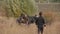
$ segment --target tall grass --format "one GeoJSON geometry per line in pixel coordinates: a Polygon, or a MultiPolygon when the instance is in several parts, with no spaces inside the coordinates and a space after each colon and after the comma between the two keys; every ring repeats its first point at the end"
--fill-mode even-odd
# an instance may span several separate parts
{"type": "Polygon", "coordinates": [[[54,12],[52,12],[48,11],[50,12],[45,12],[44,15],[45,20],[46,24],[51,25],[54,20],[54,12]]]}

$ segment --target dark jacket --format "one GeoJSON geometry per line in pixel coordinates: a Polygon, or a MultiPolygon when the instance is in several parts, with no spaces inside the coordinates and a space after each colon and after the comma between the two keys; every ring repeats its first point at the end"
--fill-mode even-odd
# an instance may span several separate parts
{"type": "Polygon", "coordinates": [[[45,21],[43,17],[41,16],[39,17],[38,17],[36,21],[36,25],[39,27],[43,27],[43,26],[45,23],[45,21]]]}

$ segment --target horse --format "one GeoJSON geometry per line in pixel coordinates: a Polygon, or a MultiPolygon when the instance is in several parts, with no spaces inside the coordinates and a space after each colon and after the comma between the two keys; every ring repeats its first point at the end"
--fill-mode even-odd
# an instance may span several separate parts
{"type": "Polygon", "coordinates": [[[34,16],[23,16],[25,17],[21,16],[17,19],[17,21],[20,25],[21,23],[30,25],[31,24],[35,23],[36,22],[36,18],[38,17],[34,16]]]}
{"type": "Polygon", "coordinates": [[[19,17],[17,20],[17,21],[20,25],[21,23],[26,24],[31,24],[35,22],[33,21],[35,21],[33,17],[29,16],[30,17],[24,17],[26,18],[19,17]]]}

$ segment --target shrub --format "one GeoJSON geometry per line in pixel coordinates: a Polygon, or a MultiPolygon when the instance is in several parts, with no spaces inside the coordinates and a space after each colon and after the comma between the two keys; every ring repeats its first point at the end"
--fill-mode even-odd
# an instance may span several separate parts
{"type": "Polygon", "coordinates": [[[6,2],[7,6],[6,4],[8,16],[12,16],[16,17],[20,16],[21,13],[24,13],[28,15],[31,15],[36,12],[35,1],[33,0],[6,0],[6,2]]]}

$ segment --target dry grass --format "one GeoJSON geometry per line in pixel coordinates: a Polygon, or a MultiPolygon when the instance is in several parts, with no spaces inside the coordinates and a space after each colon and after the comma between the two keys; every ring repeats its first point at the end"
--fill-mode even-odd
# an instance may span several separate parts
{"type": "MultiPolygon", "coordinates": [[[[16,19],[12,17],[9,18],[9,19],[6,17],[0,17],[0,34],[37,34],[37,28],[35,24],[31,24],[28,28],[28,26],[24,24],[20,25],[19,26],[17,22],[16,24],[16,19]]],[[[58,22],[59,18],[57,19],[55,19],[59,16],[56,16],[53,22],[52,23],[51,21],[52,25],[47,25],[44,29],[44,34],[60,34],[60,26],[59,28],[60,24],[59,22],[60,22],[59,20],[58,22]]],[[[56,15],[55,12],[54,14],[56,15]]],[[[49,14],[49,13],[48,12],[48,14],[49,14]]]]}

